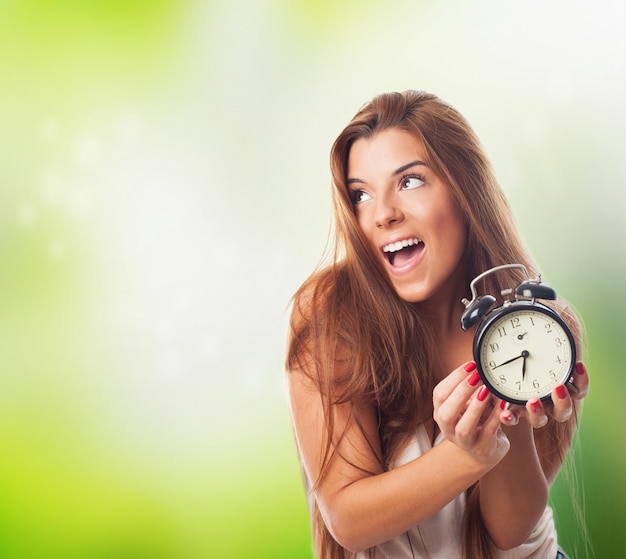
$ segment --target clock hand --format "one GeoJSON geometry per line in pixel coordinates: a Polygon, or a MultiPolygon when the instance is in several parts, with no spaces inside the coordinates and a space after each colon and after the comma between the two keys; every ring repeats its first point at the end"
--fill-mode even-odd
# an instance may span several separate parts
{"type": "Polygon", "coordinates": [[[520,355],[510,359],[500,364],[493,367],[492,368],[494,369],[510,363],[515,361],[523,357],[525,352],[522,352],[520,355]]]}
{"type": "Polygon", "coordinates": [[[528,334],[528,332],[526,332],[522,334],[518,334],[517,337],[518,340],[522,340],[524,337],[524,336],[528,334]]]}
{"type": "Polygon", "coordinates": [[[521,356],[523,357],[522,374],[522,380],[524,380],[526,369],[526,360],[529,355],[529,353],[527,350],[523,350],[521,356]]]}

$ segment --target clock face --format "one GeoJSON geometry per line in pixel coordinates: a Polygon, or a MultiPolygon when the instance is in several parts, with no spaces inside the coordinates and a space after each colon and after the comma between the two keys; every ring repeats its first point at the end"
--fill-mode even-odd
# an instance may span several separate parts
{"type": "Polygon", "coordinates": [[[556,313],[544,305],[523,301],[514,303],[496,310],[479,329],[476,334],[474,348],[474,357],[483,381],[496,396],[513,403],[522,404],[532,398],[547,399],[556,385],[565,383],[572,374],[575,361],[575,347],[572,334],[563,321],[556,313]]]}

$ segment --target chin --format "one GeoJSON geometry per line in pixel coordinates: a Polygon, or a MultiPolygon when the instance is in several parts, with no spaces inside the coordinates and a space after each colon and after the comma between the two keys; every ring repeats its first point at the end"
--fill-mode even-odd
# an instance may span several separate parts
{"type": "Polygon", "coordinates": [[[399,287],[394,286],[395,291],[399,298],[406,302],[415,304],[425,302],[429,297],[421,290],[412,289],[409,287],[399,287]]]}

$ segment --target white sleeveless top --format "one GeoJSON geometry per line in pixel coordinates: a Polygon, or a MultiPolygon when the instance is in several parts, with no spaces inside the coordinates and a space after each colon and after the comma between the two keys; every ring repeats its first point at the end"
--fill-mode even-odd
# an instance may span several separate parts
{"type": "MultiPolygon", "coordinates": [[[[412,529],[376,547],[375,559],[449,559],[462,557],[461,542],[462,521],[465,507],[465,495],[461,494],[437,513],[412,529]]],[[[558,549],[557,538],[551,509],[547,506],[543,515],[530,537],[524,544],[511,550],[496,552],[497,559],[550,559],[556,557],[558,549]]],[[[415,436],[410,442],[392,466],[398,467],[419,457],[431,448],[431,442],[423,425],[418,428],[415,436]]],[[[358,559],[369,559],[369,550],[356,555],[358,559]]],[[[435,445],[443,440],[441,433],[435,441],[435,445]]]]}

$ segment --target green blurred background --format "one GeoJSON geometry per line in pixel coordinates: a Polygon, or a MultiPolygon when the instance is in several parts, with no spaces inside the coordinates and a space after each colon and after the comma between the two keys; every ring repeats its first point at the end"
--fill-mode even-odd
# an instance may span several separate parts
{"type": "MultiPolygon", "coordinates": [[[[506,2],[323,0],[0,0],[0,557],[15,559],[92,558],[96,559],[311,558],[306,505],[291,432],[282,372],[289,297],[316,264],[324,246],[330,219],[328,153],[333,139],[364,101],[383,91],[417,88],[439,93],[465,114],[483,140],[546,280],[576,305],[588,328],[587,363],[593,382],[574,455],[577,488],[595,558],[626,556],[623,528],[626,522],[626,432],[621,411],[624,399],[624,246],[626,111],[626,6],[619,0],[506,2]]],[[[570,486],[563,474],[552,490],[562,542],[574,557],[590,557],[571,505],[570,486]]]]}

